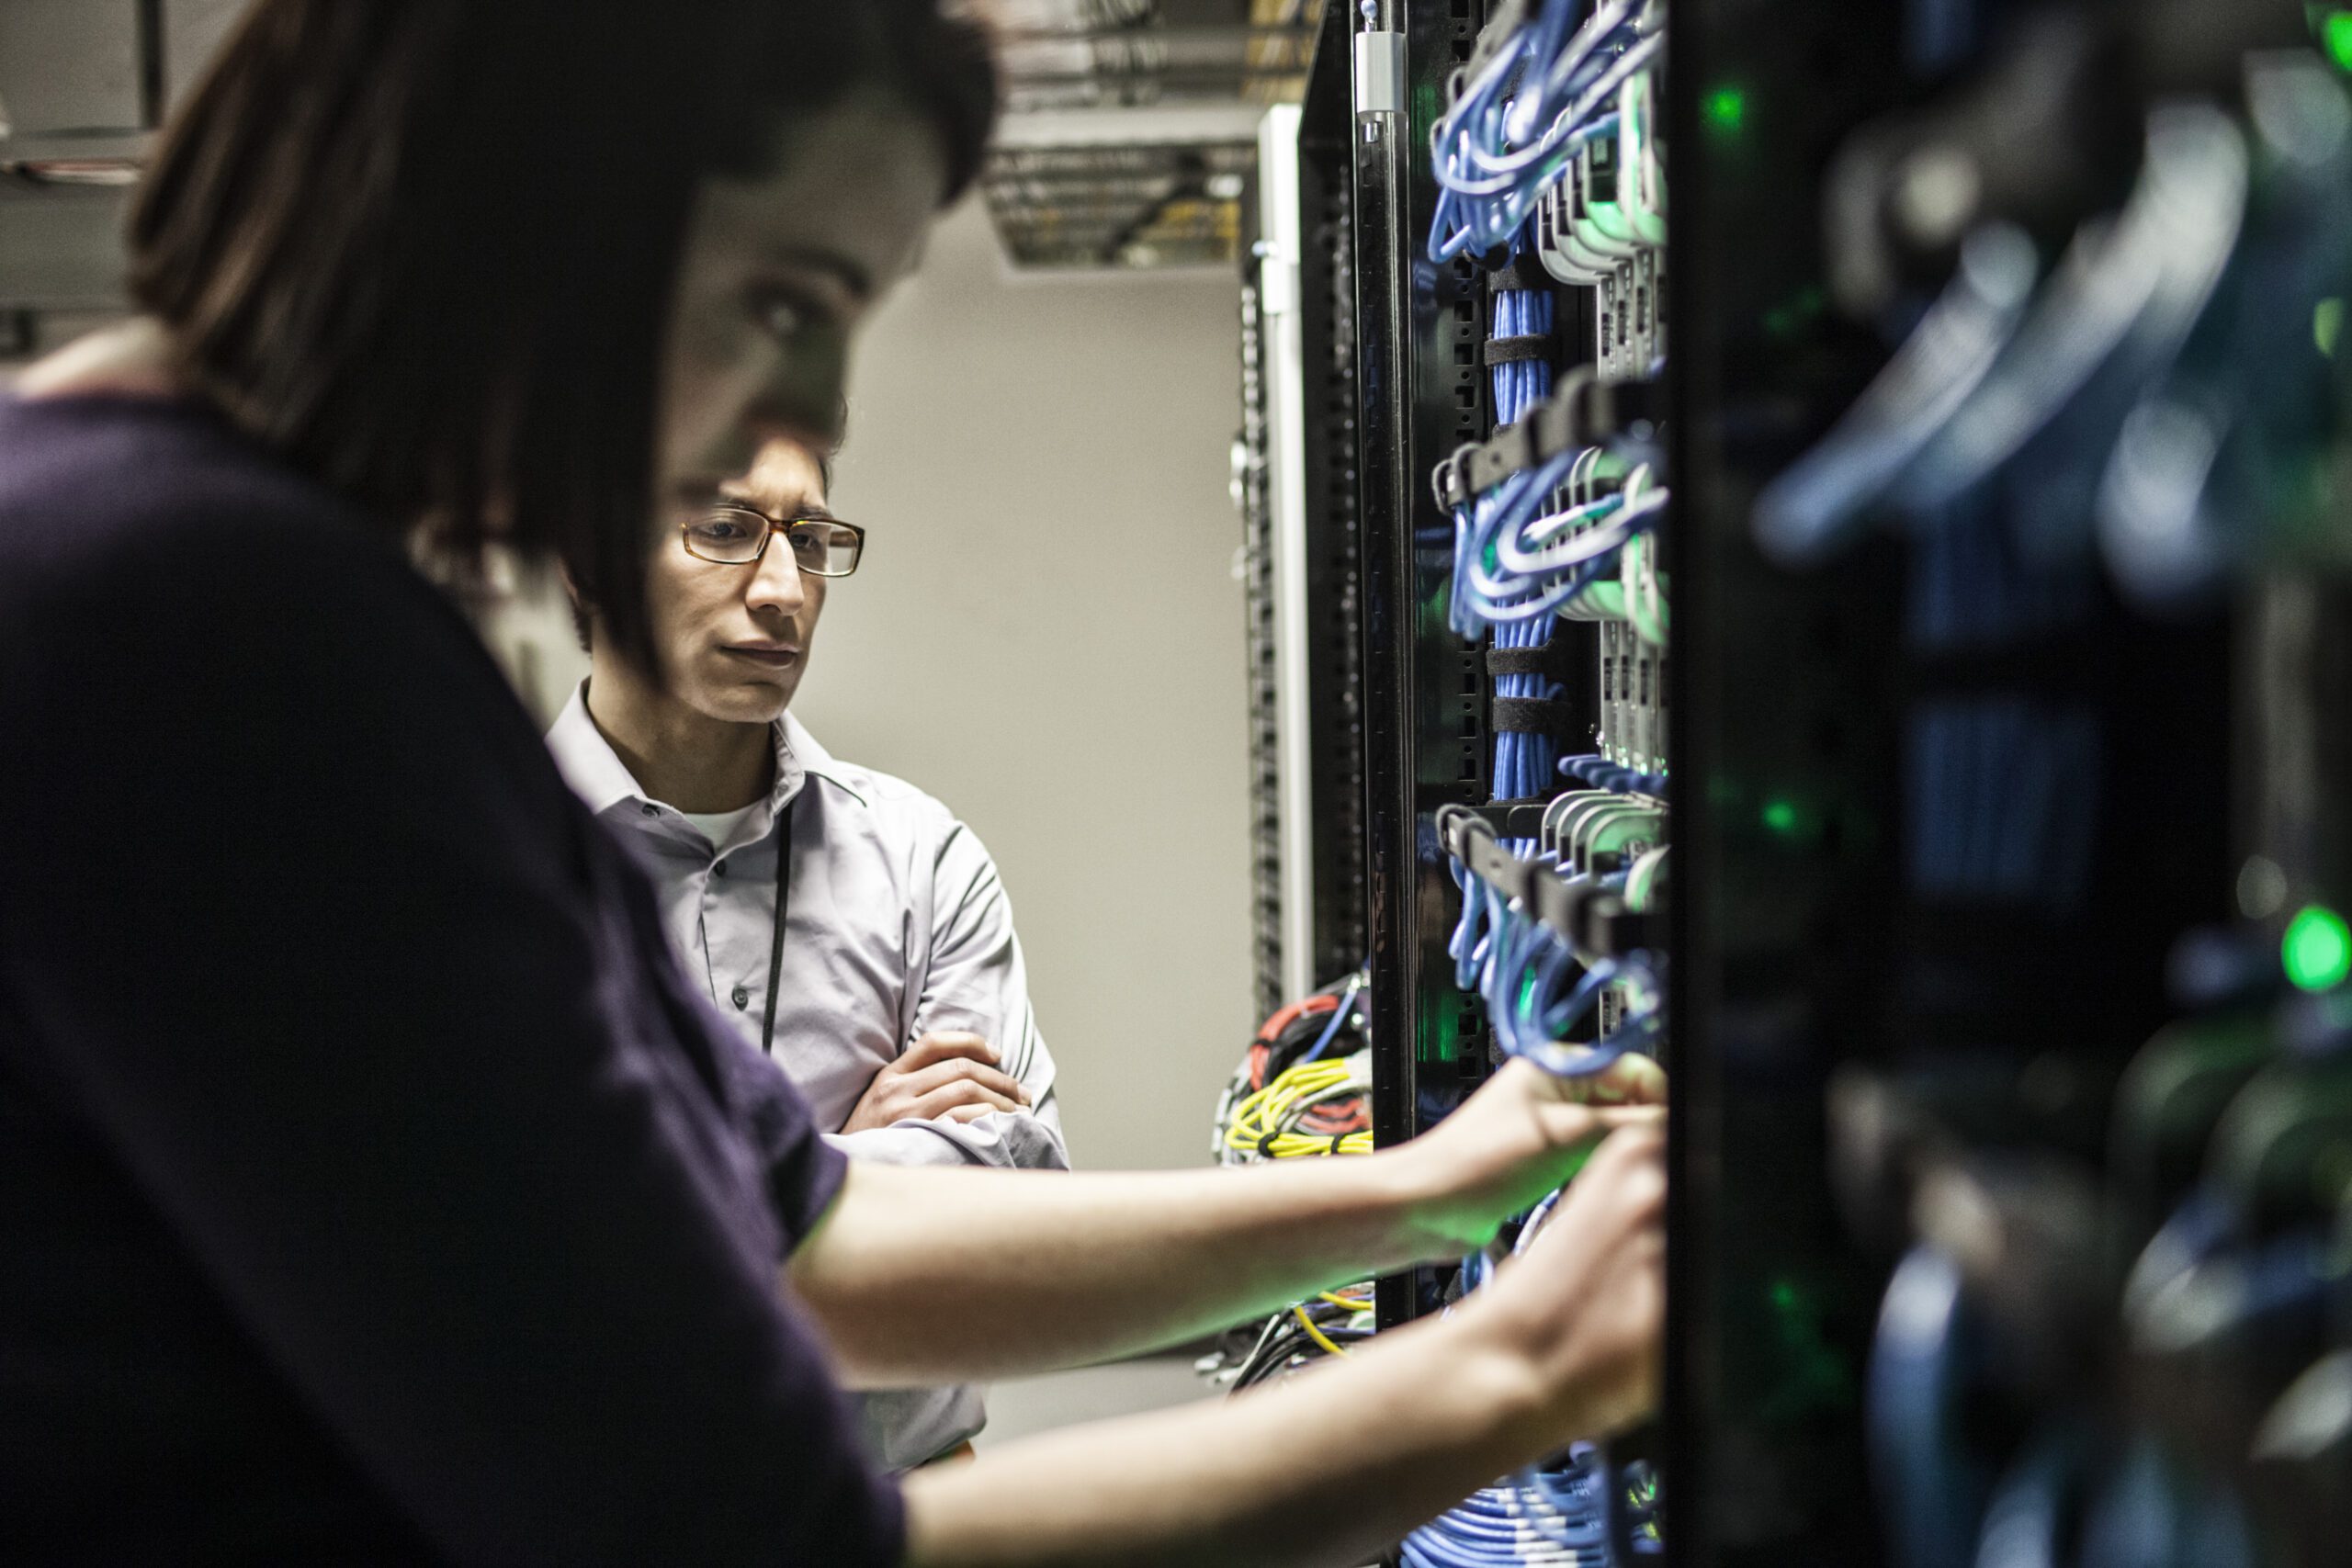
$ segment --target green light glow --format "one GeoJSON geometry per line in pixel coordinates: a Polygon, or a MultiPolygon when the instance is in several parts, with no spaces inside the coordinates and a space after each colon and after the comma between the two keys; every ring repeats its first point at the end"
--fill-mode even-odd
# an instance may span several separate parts
{"type": "Polygon", "coordinates": [[[1773,832],[1785,835],[1793,831],[1798,824],[1798,813],[1794,803],[1783,797],[1776,797],[1766,802],[1762,807],[1761,818],[1764,825],[1773,832]]]}
{"type": "Polygon", "coordinates": [[[2314,309],[2313,324],[2314,341],[2322,355],[2334,358],[2345,321],[2346,302],[2342,298],[2327,298],[2318,301],[2314,309]]]}
{"type": "Polygon", "coordinates": [[[1726,86],[1711,92],[1702,99],[1702,118],[1713,127],[1721,131],[1736,133],[1742,129],[1746,118],[1747,98],[1743,89],[1726,86]]]}
{"type": "Polygon", "coordinates": [[[2352,12],[2337,9],[2329,12],[2321,25],[2321,41],[2325,51],[2333,62],[2341,70],[2352,73],[2352,12]]]}
{"type": "Polygon", "coordinates": [[[2281,946],[2282,964],[2289,981],[2301,990],[2315,992],[2332,989],[2352,974],[2352,928],[2335,911],[2314,904],[2299,910],[2287,926],[2281,946]]]}

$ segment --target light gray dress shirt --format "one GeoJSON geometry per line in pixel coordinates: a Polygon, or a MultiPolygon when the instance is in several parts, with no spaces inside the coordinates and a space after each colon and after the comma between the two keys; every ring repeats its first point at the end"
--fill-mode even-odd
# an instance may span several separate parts
{"type": "MultiPolygon", "coordinates": [[[[666,926],[685,969],[755,1045],[763,1024],[776,891],[777,821],[792,804],[788,902],[772,1054],[810,1104],[818,1126],[839,1129],[878,1069],[928,1032],[967,1030],[988,1039],[1031,1097],[1032,1109],[960,1123],[915,1119],[828,1139],[854,1157],[897,1163],[1067,1168],[1050,1057],[1035,1024],[1009,903],[987,850],[939,801],[899,779],[836,761],[787,713],[775,727],[776,771],[772,792],[718,845],[673,807],[648,797],[587,715],[582,686],[550,728],[547,740],[566,779],[652,872],[666,926]]],[[[978,1431],[985,1415],[978,1389],[956,1387],[866,1393],[859,1403],[868,1441],[879,1462],[898,1469],[923,1461],[978,1431]]]]}

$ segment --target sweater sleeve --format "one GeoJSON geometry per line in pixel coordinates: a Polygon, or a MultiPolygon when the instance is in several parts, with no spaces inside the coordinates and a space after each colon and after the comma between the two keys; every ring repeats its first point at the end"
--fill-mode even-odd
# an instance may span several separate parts
{"type": "Polygon", "coordinates": [[[11,1042],[125,1172],[276,1369],[385,1493],[454,1561],[896,1563],[903,1529],[896,1490],[864,1463],[812,1326],[779,1292],[777,1224],[812,1224],[840,1177],[794,1100],[766,1106],[761,1154],[747,1145],[727,1064],[667,967],[647,899],[556,777],[527,722],[460,618],[390,550],[345,519],[218,487],[133,519],[76,497],[31,517],[58,541],[0,592],[0,726],[14,756],[0,774],[0,813],[16,839],[0,886],[0,984],[27,1029],[11,1042]]]}

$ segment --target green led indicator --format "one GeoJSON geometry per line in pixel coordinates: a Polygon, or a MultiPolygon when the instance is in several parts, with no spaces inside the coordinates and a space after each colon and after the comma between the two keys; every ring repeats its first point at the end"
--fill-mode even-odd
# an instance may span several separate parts
{"type": "Polygon", "coordinates": [[[1761,816],[1764,826],[1776,834],[1787,835],[1794,831],[1798,824],[1798,812],[1794,803],[1784,797],[1776,797],[1765,803],[1762,808],[1761,816]]]}
{"type": "Polygon", "coordinates": [[[1747,110],[1747,95],[1738,87],[1723,87],[1707,94],[1702,104],[1702,118],[1715,130],[1728,133],[1736,133],[1743,128],[1747,110]]]}
{"type": "Polygon", "coordinates": [[[2304,908],[2290,920],[2282,939],[2281,956],[2286,976],[2296,987],[2314,993],[2334,988],[2352,974],[2352,930],[2335,911],[2316,905],[2304,908]]]}
{"type": "Polygon", "coordinates": [[[1808,322],[1819,317],[1826,307],[1825,292],[1817,287],[1809,287],[1767,310],[1762,319],[1763,329],[1771,336],[1784,338],[1793,334],[1808,322]]]}
{"type": "Polygon", "coordinates": [[[2352,73],[2352,11],[2335,9],[2329,12],[2321,25],[2320,37],[2324,51],[2339,70],[2352,73]]]}
{"type": "Polygon", "coordinates": [[[2314,309],[2313,322],[2313,335],[2316,345],[2324,356],[2334,358],[2346,316],[2346,301],[2340,298],[2327,298],[2318,301],[2314,309]]]}

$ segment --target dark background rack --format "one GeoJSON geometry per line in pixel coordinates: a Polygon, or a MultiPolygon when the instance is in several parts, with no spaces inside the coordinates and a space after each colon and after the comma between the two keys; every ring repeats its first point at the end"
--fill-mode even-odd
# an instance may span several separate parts
{"type": "MultiPolygon", "coordinates": [[[[2068,624],[1941,646],[1921,633],[1921,598],[1939,566],[1927,541],[1883,535],[1820,570],[1792,573],[1763,559],[1747,526],[1756,491],[1826,427],[1887,356],[1885,343],[1829,310],[1820,206],[1822,173],[1848,135],[1896,105],[1929,99],[1952,64],[1924,47],[1925,10],[1805,2],[1678,4],[1672,14],[1670,132],[1677,185],[1671,243],[1676,500],[1668,553],[1678,615],[1672,708],[1679,809],[1670,1007],[1678,1067],[1673,1107],[1667,1533],[1675,1562],[1709,1565],[1875,1564],[1887,1560],[1862,1451],[1867,1348],[1894,1253],[1870,1229],[1899,1219],[1832,1183],[1840,1152],[1827,1109],[1840,1090],[1963,1078],[2031,1094],[1995,1136],[2095,1154],[2116,1071],[2170,1011],[2164,965],[2181,931],[2222,919],[2230,875],[2230,635],[2218,615],[2156,626],[2122,610],[2090,579],[2068,624]],[[1933,711],[1994,702],[2079,722],[2096,736],[2095,764],[2066,783],[2082,796],[2089,858],[2076,897],[2001,897],[1931,886],[1920,869],[1921,730],[1933,711]]],[[[1994,8],[1965,7],[1981,39],[1996,31],[1994,8]]],[[[1994,528],[1990,516],[1943,520],[1950,529],[1994,528]]]]}

